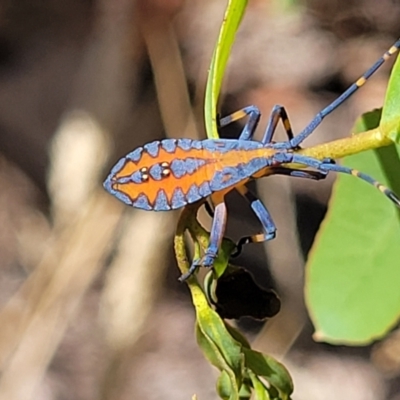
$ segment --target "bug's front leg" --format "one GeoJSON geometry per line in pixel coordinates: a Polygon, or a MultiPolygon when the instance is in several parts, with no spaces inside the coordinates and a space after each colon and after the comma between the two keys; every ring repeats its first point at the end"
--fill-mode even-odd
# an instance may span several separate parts
{"type": "Polygon", "coordinates": [[[221,128],[226,126],[233,122],[245,117],[246,117],[248,114],[249,118],[244,127],[240,135],[239,140],[252,140],[255,131],[259,122],[261,114],[259,110],[256,106],[252,105],[235,112],[229,115],[219,119],[219,125],[221,128]]]}
{"type": "Polygon", "coordinates": [[[214,212],[214,216],[210,233],[210,238],[209,245],[201,261],[201,264],[206,267],[212,267],[222,242],[226,226],[227,210],[225,202],[223,200],[215,206],[214,212]]]}

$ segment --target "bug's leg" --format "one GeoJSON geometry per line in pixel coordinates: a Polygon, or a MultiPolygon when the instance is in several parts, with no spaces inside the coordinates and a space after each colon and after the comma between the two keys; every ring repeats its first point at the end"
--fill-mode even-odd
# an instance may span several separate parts
{"type": "Polygon", "coordinates": [[[249,118],[242,131],[239,137],[239,140],[251,140],[253,136],[259,121],[261,115],[259,109],[255,106],[252,105],[244,108],[220,119],[219,120],[219,127],[223,127],[229,124],[245,117],[246,117],[248,114],[249,118]]]}
{"type": "Polygon", "coordinates": [[[210,234],[209,244],[201,261],[201,265],[208,267],[212,267],[214,261],[216,257],[222,241],[225,230],[226,224],[227,215],[227,211],[226,204],[222,198],[221,201],[216,204],[214,210],[214,215],[212,223],[210,234]]]}
{"type": "Polygon", "coordinates": [[[290,156],[291,161],[284,161],[287,162],[293,162],[303,164],[309,166],[318,170],[322,172],[329,172],[331,171],[345,173],[359,178],[369,183],[375,187],[383,193],[387,197],[398,207],[400,208],[400,198],[391,190],[379,182],[374,179],[370,176],[357,170],[347,167],[335,164],[332,160],[325,160],[321,161],[314,158],[292,153],[290,156]]]}
{"type": "Polygon", "coordinates": [[[214,217],[212,222],[212,226],[210,231],[210,235],[209,244],[202,258],[194,260],[187,273],[183,274],[179,279],[181,281],[188,279],[196,270],[200,266],[208,267],[212,267],[222,242],[224,233],[225,231],[227,215],[227,209],[222,194],[221,196],[217,195],[218,196],[213,195],[212,198],[215,205],[214,213],[214,217]]]}
{"type": "Polygon", "coordinates": [[[304,178],[315,180],[319,180],[324,179],[327,175],[327,171],[307,171],[299,169],[288,168],[282,167],[275,167],[270,169],[272,170],[271,175],[285,175],[293,177],[304,178]]]}
{"type": "Polygon", "coordinates": [[[269,212],[262,202],[244,185],[236,187],[236,190],[249,202],[252,209],[255,214],[260,222],[263,228],[263,233],[255,235],[243,237],[238,241],[236,251],[231,255],[234,257],[238,256],[241,252],[244,245],[249,243],[253,243],[266,241],[274,239],[276,235],[276,228],[271,216],[269,212]]]}
{"type": "Polygon", "coordinates": [[[263,138],[261,142],[265,145],[266,144],[271,142],[277,126],[280,120],[282,120],[283,125],[287,135],[289,141],[293,139],[294,137],[290,122],[286,111],[284,107],[279,105],[275,105],[272,110],[269,119],[267,127],[263,138]]]}
{"type": "Polygon", "coordinates": [[[352,95],[355,92],[366,83],[369,78],[379,69],[381,65],[393,55],[399,51],[400,47],[400,38],[389,50],[385,52],[383,56],[354,83],[341,95],[317,114],[312,120],[298,135],[287,142],[278,143],[279,145],[273,147],[278,148],[295,149],[319,126],[323,119],[333,111],[352,95]]]}
{"type": "MultiPolygon", "coordinates": [[[[244,185],[236,188],[239,193],[248,200],[253,211],[259,220],[265,233],[251,236],[246,236],[240,239],[237,244],[236,252],[232,254],[233,258],[237,256],[241,253],[242,249],[245,244],[265,241],[275,239],[276,228],[269,212],[262,202],[244,185]]],[[[323,179],[327,176],[327,171],[306,171],[298,169],[293,169],[282,167],[275,167],[270,170],[272,176],[276,174],[308,179],[319,180],[323,179]]]]}
{"type": "Polygon", "coordinates": [[[207,200],[204,204],[205,209],[207,213],[208,213],[211,218],[215,217],[214,216],[214,211],[211,206],[209,202],[207,200]]]}

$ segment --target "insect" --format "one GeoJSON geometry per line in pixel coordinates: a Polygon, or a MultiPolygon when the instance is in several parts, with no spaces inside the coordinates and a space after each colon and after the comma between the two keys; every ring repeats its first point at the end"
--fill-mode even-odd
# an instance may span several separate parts
{"type": "Polygon", "coordinates": [[[247,200],[262,226],[262,233],[241,238],[237,245],[238,253],[244,244],[272,240],[276,234],[276,228],[269,212],[260,200],[245,186],[248,181],[270,175],[285,175],[294,177],[318,180],[322,179],[330,172],[339,172],[353,175],[373,185],[400,208],[400,199],[389,189],[362,172],[338,165],[331,159],[321,160],[296,153],[303,141],[318,127],[325,117],[333,111],[363,85],[388,58],[400,50],[400,38],[378,61],[341,95],[318,113],[298,135],[294,137],[285,108],[279,105],[273,107],[262,141],[253,140],[253,136],[261,115],[257,107],[249,106],[221,119],[218,124],[221,128],[244,117],[249,117],[238,139],[199,140],[181,139],[168,139],[152,142],[138,148],[119,160],[113,168],[104,183],[105,189],[126,204],[144,210],[165,211],[177,209],[209,197],[214,206],[214,212],[208,247],[201,259],[194,260],[187,274],[181,276],[181,280],[188,278],[199,266],[212,267],[223,238],[227,216],[227,211],[224,198],[229,191],[236,190],[247,200]],[[286,141],[276,142],[272,141],[278,122],[282,121],[287,137],[286,141]],[[296,169],[287,164],[297,164],[307,169],[296,169]]]}

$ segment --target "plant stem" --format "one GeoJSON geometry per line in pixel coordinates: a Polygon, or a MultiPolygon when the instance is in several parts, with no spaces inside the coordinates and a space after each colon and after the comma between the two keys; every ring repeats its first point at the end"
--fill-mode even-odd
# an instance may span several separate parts
{"type": "Polygon", "coordinates": [[[321,160],[325,158],[331,158],[335,159],[358,153],[364,151],[386,146],[393,144],[393,141],[387,137],[385,137],[378,127],[374,129],[367,131],[345,138],[303,149],[296,151],[296,153],[315,158],[321,160]]]}

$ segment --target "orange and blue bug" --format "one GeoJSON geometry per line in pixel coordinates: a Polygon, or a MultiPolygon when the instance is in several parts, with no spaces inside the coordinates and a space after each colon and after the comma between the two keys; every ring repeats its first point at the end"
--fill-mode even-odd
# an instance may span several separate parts
{"type": "Polygon", "coordinates": [[[254,141],[253,136],[261,115],[257,107],[249,106],[221,119],[219,123],[221,128],[248,115],[248,119],[238,139],[199,140],[181,139],[168,139],[152,142],[136,149],[118,161],[105,181],[104,186],[107,191],[126,204],[143,210],[166,211],[181,208],[188,204],[210,197],[214,207],[212,226],[210,233],[209,245],[202,258],[193,262],[188,273],[180,278],[186,280],[199,266],[212,267],[222,240],[226,224],[227,212],[224,197],[229,191],[236,190],[248,201],[263,228],[263,233],[242,238],[237,246],[239,252],[244,244],[269,240],[275,237],[276,227],[266,207],[245,185],[251,180],[274,174],[319,180],[324,178],[330,172],[340,172],[353,175],[371,184],[377,188],[400,208],[400,200],[392,191],[364,173],[337,164],[331,159],[321,160],[296,153],[303,141],[319,126],[323,119],[366,83],[368,79],[389,57],[400,50],[400,38],[375,64],[340,96],[316,115],[312,120],[298,135],[294,137],[285,108],[277,104],[273,108],[262,141],[254,141]],[[272,142],[273,136],[280,119],[282,122],[289,140],[280,142],[272,142]],[[292,168],[286,164],[299,164],[313,170],[302,170],[292,168]]]}

